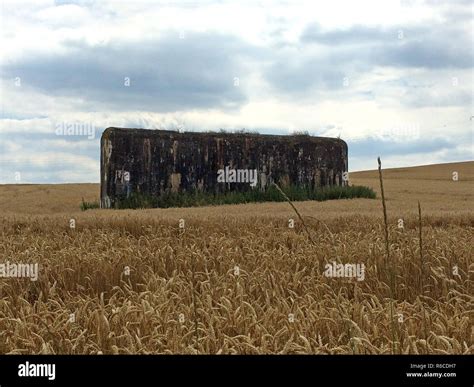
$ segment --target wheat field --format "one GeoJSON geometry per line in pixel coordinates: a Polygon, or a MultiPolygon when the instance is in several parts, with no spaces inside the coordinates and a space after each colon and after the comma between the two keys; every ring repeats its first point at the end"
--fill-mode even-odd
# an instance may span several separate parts
{"type": "Polygon", "coordinates": [[[378,198],[294,203],[303,218],[307,231],[288,203],[247,204],[197,208],[138,210],[92,210],[80,212],[80,200],[97,200],[99,187],[95,184],[0,186],[0,262],[39,263],[38,281],[27,278],[0,278],[0,353],[109,354],[185,353],[190,354],[391,354],[474,354],[473,301],[474,161],[383,171],[389,227],[389,258],[385,253],[384,224],[377,171],[350,173],[350,183],[371,186],[377,191],[378,198]],[[364,263],[365,279],[331,278],[323,275],[325,263],[364,263]],[[418,200],[422,211],[422,255],[420,251],[418,200]],[[458,172],[459,181],[452,180],[453,172],[458,172]]]}

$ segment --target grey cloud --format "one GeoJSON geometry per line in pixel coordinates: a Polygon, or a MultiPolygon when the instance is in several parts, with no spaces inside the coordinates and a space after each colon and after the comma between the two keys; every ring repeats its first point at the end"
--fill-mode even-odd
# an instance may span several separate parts
{"type": "Polygon", "coordinates": [[[90,46],[82,42],[67,42],[68,54],[45,54],[40,57],[31,57],[20,63],[10,64],[2,69],[2,78],[22,77],[22,82],[50,95],[79,97],[85,99],[81,110],[95,110],[99,108],[139,110],[148,110],[162,112],[196,108],[235,108],[247,100],[241,88],[234,86],[234,77],[244,78],[247,70],[243,59],[252,52],[252,48],[233,37],[213,34],[194,34],[181,39],[177,33],[157,39],[131,43],[114,43],[98,46],[90,46]],[[125,77],[130,78],[130,87],[124,86],[125,77]]]}
{"type": "Polygon", "coordinates": [[[396,45],[379,46],[373,49],[372,60],[380,65],[402,67],[420,67],[432,69],[451,68],[460,68],[462,69],[472,67],[473,63],[473,54],[463,37],[456,37],[452,35],[449,37],[439,37],[439,39],[410,41],[404,44],[396,45]]]}
{"type": "Polygon", "coordinates": [[[380,41],[387,41],[397,39],[398,34],[398,30],[392,29],[385,29],[377,27],[356,26],[346,29],[323,31],[318,24],[311,24],[304,30],[299,40],[304,43],[315,43],[327,45],[348,45],[374,43],[380,41]]]}
{"type": "Polygon", "coordinates": [[[421,156],[420,160],[427,161],[424,163],[437,162],[451,162],[473,160],[474,156],[472,149],[471,150],[461,145],[472,143],[472,140],[466,136],[460,136],[455,139],[450,139],[438,137],[434,138],[420,138],[416,140],[395,141],[370,137],[359,140],[348,140],[349,154],[349,170],[361,170],[374,169],[377,167],[376,160],[378,156],[395,160],[402,160],[406,156],[421,156]]]}
{"type": "Polygon", "coordinates": [[[466,91],[461,91],[454,93],[436,94],[427,92],[426,90],[420,89],[416,89],[412,90],[408,90],[403,96],[401,96],[399,101],[405,106],[409,108],[436,107],[444,107],[467,106],[471,104],[473,100],[472,94],[466,91]]]}
{"type": "MultiPolygon", "coordinates": [[[[313,53],[306,47],[303,46],[301,50],[295,51],[291,51],[287,50],[280,53],[271,65],[266,68],[265,77],[272,87],[278,91],[282,91],[286,93],[297,94],[303,98],[305,93],[312,91],[310,95],[312,99],[319,94],[322,97],[327,98],[329,92],[335,92],[339,91],[344,92],[344,88],[349,93],[350,88],[345,88],[345,81],[349,82],[360,73],[370,71],[372,65],[367,61],[368,53],[365,51],[355,51],[335,48],[331,50],[320,51],[313,53]]],[[[366,93],[358,96],[364,98],[371,95],[366,93]]]]}
{"type": "Polygon", "coordinates": [[[331,50],[338,49],[345,52],[348,60],[365,57],[366,61],[373,65],[404,67],[445,68],[449,67],[456,68],[468,68],[473,66],[473,57],[472,40],[469,33],[469,23],[457,25],[451,21],[447,23],[435,23],[423,26],[402,26],[387,28],[378,27],[356,26],[343,30],[323,31],[318,24],[309,25],[301,35],[300,42],[304,44],[319,44],[327,47],[331,50]]]}
{"type": "Polygon", "coordinates": [[[332,89],[342,87],[343,83],[344,73],[340,67],[334,66],[332,69],[329,65],[330,58],[315,58],[289,63],[285,60],[278,60],[269,67],[266,72],[266,78],[273,86],[282,91],[287,92],[295,92],[304,93],[316,86],[322,89],[332,89]]]}
{"type": "Polygon", "coordinates": [[[415,140],[395,141],[373,138],[367,138],[360,140],[348,141],[351,157],[371,157],[375,159],[378,155],[396,155],[419,154],[431,153],[445,149],[454,149],[459,145],[458,141],[453,141],[442,138],[438,138],[430,139],[422,138],[415,140]]]}

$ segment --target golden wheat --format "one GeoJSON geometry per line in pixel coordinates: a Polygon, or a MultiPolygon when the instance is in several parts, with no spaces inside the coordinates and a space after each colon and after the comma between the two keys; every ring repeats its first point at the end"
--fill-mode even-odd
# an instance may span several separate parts
{"type": "MultiPolygon", "coordinates": [[[[419,196],[410,203],[396,188],[390,174],[384,172],[390,245],[390,263],[395,274],[396,289],[391,289],[390,273],[385,257],[384,223],[379,200],[336,201],[325,203],[296,203],[310,236],[301,222],[296,220],[294,229],[287,226],[294,213],[287,203],[256,204],[207,208],[123,211],[68,211],[30,215],[4,211],[0,222],[0,262],[39,263],[38,281],[25,278],[0,278],[0,353],[111,354],[185,353],[238,354],[302,353],[331,354],[390,354],[394,348],[397,353],[473,353],[473,290],[472,286],[474,213],[465,199],[473,200],[465,185],[472,187],[472,181],[460,184],[436,204],[433,197],[419,196]],[[324,264],[332,261],[343,263],[365,263],[365,280],[324,277],[324,264]],[[420,258],[418,198],[423,205],[422,254],[420,258]],[[458,198],[440,209],[449,196],[458,198]],[[179,219],[185,219],[185,230],[179,229],[179,219]],[[70,218],[75,218],[76,228],[70,228],[70,218]],[[397,227],[401,217],[405,227],[397,227]]],[[[361,177],[377,188],[377,174],[361,177]]],[[[419,187],[415,179],[411,187],[419,187]]]]}

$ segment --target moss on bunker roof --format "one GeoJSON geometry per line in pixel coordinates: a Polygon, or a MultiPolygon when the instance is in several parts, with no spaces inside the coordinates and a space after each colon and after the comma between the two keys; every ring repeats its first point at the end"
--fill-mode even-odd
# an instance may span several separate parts
{"type": "Polygon", "coordinates": [[[215,132],[211,131],[207,132],[181,132],[172,130],[133,128],[129,128],[109,127],[103,132],[102,137],[104,139],[109,139],[111,135],[118,136],[149,137],[157,136],[158,137],[175,137],[176,139],[185,138],[221,138],[244,137],[265,140],[276,140],[291,143],[294,141],[301,141],[302,138],[312,142],[326,142],[343,143],[347,146],[344,140],[338,138],[314,136],[307,134],[290,134],[286,135],[268,134],[264,134],[249,132],[215,132]]]}

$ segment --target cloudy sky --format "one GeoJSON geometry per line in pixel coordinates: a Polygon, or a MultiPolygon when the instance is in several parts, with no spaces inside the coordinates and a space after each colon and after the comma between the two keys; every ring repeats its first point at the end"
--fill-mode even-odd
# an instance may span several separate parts
{"type": "Polygon", "coordinates": [[[286,134],[296,131],[306,131],[313,135],[340,137],[349,143],[349,167],[351,171],[376,168],[376,156],[381,155],[385,167],[391,167],[473,160],[473,10],[471,0],[323,1],[255,1],[116,1],[68,0],[24,2],[16,0],[1,2],[0,47],[0,183],[99,182],[99,144],[101,132],[108,126],[136,127],[190,130],[248,129],[264,133],[286,134]]]}

